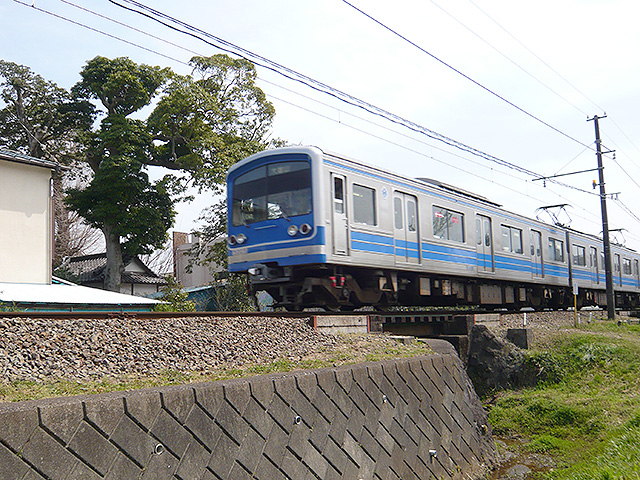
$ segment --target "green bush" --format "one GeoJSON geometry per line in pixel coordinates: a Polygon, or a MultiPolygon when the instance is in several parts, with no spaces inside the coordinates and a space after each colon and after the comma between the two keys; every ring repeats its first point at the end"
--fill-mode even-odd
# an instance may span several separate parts
{"type": "Polygon", "coordinates": [[[160,312],[182,312],[195,311],[195,303],[188,300],[188,294],[183,289],[181,284],[172,276],[166,276],[167,283],[161,290],[162,294],[159,300],[163,302],[155,306],[153,310],[160,312]]]}

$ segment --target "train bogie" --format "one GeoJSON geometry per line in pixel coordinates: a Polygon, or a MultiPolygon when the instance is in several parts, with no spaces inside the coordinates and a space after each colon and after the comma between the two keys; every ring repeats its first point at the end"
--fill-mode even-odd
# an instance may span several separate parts
{"type": "MultiPolygon", "coordinates": [[[[267,291],[278,305],[291,309],[322,307],[330,309],[350,309],[366,306],[385,308],[397,305],[441,305],[476,304],[508,306],[559,307],[573,304],[573,289],[578,287],[580,304],[603,305],[605,283],[601,241],[596,237],[539,222],[510,212],[484,198],[432,180],[406,178],[310,147],[289,147],[262,152],[245,160],[231,168],[228,175],[229,235],[229,271],[248,272],[253,289],[267,291]]],[[[639,256],[629,249],[614,247],[613,259],[618,299],[625,304],[636,304],[640,289],[639,256]]]]}

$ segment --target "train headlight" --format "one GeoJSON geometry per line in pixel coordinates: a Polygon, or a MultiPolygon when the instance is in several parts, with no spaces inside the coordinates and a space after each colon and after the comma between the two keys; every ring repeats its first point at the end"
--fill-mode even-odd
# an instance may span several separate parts
{"type": "Polygon", "coordinates": [[[237,245],[238,244],[242,244],[246,242],[247,238],[244,234],[241,233],[236,236],[237,245]]]}
{"type": "Polygon", "coordinates": [[[228,241],[229,245],[231,245],[232,246],[237,244],[237,239],[234,235],[230,235],[232,236],[229,236],[228,241]]]}
{"type": "Polygon", "coordinates": [[[288,235],[292,237],[296,235],[298,231],[298,227],[295,225],[290,225],[287,229],[287,231],[288,235]]]}
{"type": "Polygon", "coordinates": [[[300,232],[305,235],[307,235],[311,233],[312,229],[311,225],[307,224],[309,223],[305,223],[300,226],[300,232]]]}

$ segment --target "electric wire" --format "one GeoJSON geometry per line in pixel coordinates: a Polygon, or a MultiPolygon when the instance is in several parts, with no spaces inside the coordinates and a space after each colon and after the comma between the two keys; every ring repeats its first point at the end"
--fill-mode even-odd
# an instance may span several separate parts
{"type": "MultiPolygon", "coordinates": [[[[395,146],[421,156],[468,174],[474,177],[494,184],[507,190],[543,204],[545,200],[533,196],[518,189],[513,188],[509,186],[465,169],[459,166],[394,141],[380,136],[345,122],[323,114],[270,94],[271,97],[279,101],[330,121],[334,122],[358,132],[395,146]]],[[[397,131],[346,112],[343,112],[348,115],[392,132],[423,144],[433,147],[433,146],[424,142],[408,136],[397,131]]],[[[591,219],[576,214],[576,216],[588,222],[599,219],[600,218],[591,211],[583,207],[578,207],[593,218],[591,219]]],[[[480,166],[486,168],[486,165],[471,160],[456,154],[434,147],[439,150],[480,166]]],[[[545,190],[550,192],[563,201],[569,201],[567,198],[545,186],[545,190]]],[[[522,179],[511,174],[499,171],[497,172],[522,181],[522,179]]],[[[313,102],[318,100],[311,99],[313,102]]]]}
{"type": "MultiPolygon", "coordinates": [[[[230,52],[252,61],[258,65],[273,71],[285,77],[304,84],[323,93],[330,95],[342,101],[401,125],[407,128],[454,147],[493,162],[504,165],[537,178],[541,175],[481,151],[420,125],[403,118],[399,116],[311,78],[231,43],[163,13],[134,0],[120,0],[146,10],[143,12],[124,6],[114,0],[108,0],[112,3],[133,12],[138,13],[176,31],[187,34],[221,50],[230,52]],[[167,20],[185,27],[188,31],[168,24],[167,20]],[[201,35],[211,39],[217,43],[204,39],[201,35]],[[157,15],[166,21],[152,16],[157,15]],[[223,47],[217,44],[222,42],[223,47]]],[[[590,194],[590,192],[553,180],[553,182],[566,187],[576,189],[590,194]]]]}
{"type": "Polygon", "coordinates": [[[500,100],[508,104],[527,116],[567,138],[583,146],[587,145],[579,140],[555,127],[507,99],[454,67],[433,54],[382,22],[362,10],[351,3],[347,0],[341,0],[346,4],[388,31],[432,58],[474,84],[500,100]]]}
{"type": "MultiPolygon", "coordinates": [[[[103,31],[86,25],[76,21],[72,20],[60,15],[45,10],[40,8],[33,5],[29,5],[25,3],[18,0],[14,0],[14,2],[21,4],[25,6],[30,6],[44,13],[48,14],[57,18],[71,23],[81,27],[86,28],[95,32],[120,41],[144,50],[149,52],[171,60],[185,65],[189,65],[188,63],[170,56],[149,48],[135,43],[130,41],[108,33],[103,31]]],[[[149,34],[148,33],[117,21],[91,11],[82,7],[77,7],[84,9],[84,10],[99,16],[108,20],[112,21],[128,28],[130,28],[140,33],[144,34],[161,41],[166,42],[172,45],[183,49],[191,52],[192,53],[198,53],[187,49],[181,46],[167,41],[159,37],[149,34]]],[[[592,194],[592,193],[584,190],[573,187],[573,189],[586,193],[592,194]]],[[[573,186],[562,184],[562,182],[553,182],[563,186],[567,186],[571,188],[573,186]]],[[[526,171],[526,169],[524,169],[526,173],[530,175],[532,174],[537,175],[536,173],[526,171]]],[[[75,6],[77,6],[65,0],[60,0],[66,3],[75,6]]],[[[454,156],[453,152],[447,152],[446,150],[439,149],[454,156]]],[[[459,157],[468,161],[471,161],[460,156],[455,155],[459,157]]],[[[441,161],[433,157],[429,157],[437,161],[441,161]]],[[[534,199],[540,202],[540,199],[535,199],[535,197],[529,197],[534,199]]],[[[424,156],[421,152],[415,152],[417,153],[424,156]]],[[[369,135],[369,132],[362,132],[369,135]]],[[[398,145],[400,147],[407,148],[401,145],[398,145]]],[[[438,148],[431,145],[429,145],[433,148],[438,148]]],[[[415,141],[419,141],[420,140],[412,139],[415,141]]],[[[487,169],[486,165],[482,165],[487,169]]],[[[488,179],[488,181],[494,181],[489,179],[488,179]]],[[[585,208],[583,210],[588,212],[585,208]]],[[[220,48],[217,45],[216,48],[220,48]]],[[[477,175],[480,178],[484,178],[477,175]]],[[[411,137],[406,136],[410,139],[411,137]]],[[[553,193],[560,196],[559,194],[553,193]]],[[[232,51],[228,53],[233,53],[232,51]]],[[[458,166],[454,168],[459,168],[458,166]]],[[[522,193],[521,191],[517,193],[522,193]]],[[[500,172],[504,174],[506,173],[500,172]]],[[[478,162],[471,162],[474,163],[478,162]]],[[[114,3],[116,2],[111,2],[114,3]]],[[[139,2],[134,2],[137,3],[139,2]]],[[[169,27],[172,28],[174,27],[169,27]]],[[[205,42],[208,43],[210,42],[205,42]]],[[[387,127],[382,127],[385,128],[387,127]]],[[[395,132],[398,133],[400,132],[395,132]]],[[[476,174],[471,174],[474,175],[476,174]]],[[[507,188],[509,187],[504,187],[507,188]]]]}
{"type": "Polygon", "coordinates": [[[451,13],[433,0],[430,0],[431,3],[473,35],[484,43],[523,72],[563,101],[585,116],[589,115],[575,104],[548,85],[534,75],[487,40],[480,35],[467,25],[456,17],[451,13]]]}
{"type": "Polygon", "coordinates": [[[545,66],[583,97],[595,106],[601,111],[606,110],[601,107],[593,100],[590,98],[550,65],[539,56],[532,50],[498,22],[472,0],[467,0],[484,15],[521,46],[545,66]]]}
{"type": "MultiPolygon", "coordinates": [[[[485,11],[476,3],[472,0],[467,0],[471,4],[503,31],[553,73],[562,80],[585,99],[594,105],[599,110],[603,112],[606,110],[582,91],[538,55],[502,25],[485,11]]],[[[611,122],[617,129],[636,150],[640,153],[640,149],[629,136],[618,124],[612,117],[611,122]]],[[[623,153],[633,165],[640,169],[640,166],[630,156],[623,153]]],[[[605,133],[604,135],[611,140],[611,138],[605,133]]]]}

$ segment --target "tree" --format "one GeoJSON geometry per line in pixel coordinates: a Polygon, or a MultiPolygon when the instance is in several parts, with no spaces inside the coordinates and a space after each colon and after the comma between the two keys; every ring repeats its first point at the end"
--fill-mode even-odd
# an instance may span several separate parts
{"type": "Polygon", "coordinates": [[[235,60],[223,54],[210,57],[193,57],[192,64],[197,78],[177,75],[169,70],[137,64],[127,58],[109,59],[95,56],[81,71],[81,80],[71,90],[80,101],[98,101],[104,116],[99,127],[86,136],[85,147],[86,160],[96,175],[86,190],[73,189],[69,192],[68,205],[83,216],[90,224],[103,231],[107,247],[107,267],[105,273],[105,289],[118,290],[125,259],[161,247],[174,216],[173,204],[189,183],[202,188],[219,188],[228,167],[248,155],[265,148],[274,110],[262,91],[255,85],[256,74],[254,66],[246,60],[235,60]],[[144,170],[149,166],[159,166],[184,172],[187,176],[166,175],[158,182],[152,184],[144,170]],[[154,101],[156,105],[146,121],[129,118],[154,101]]]}
{"type": "MultiPolygon", "coordinates": [[[[82,157],[82,134],[88,130],[94,119],[94,108],[89,102],[76,100],[68,91],[32,72],[28,67],[5,61],[0,59],[0,144],[12,149],[37,158],[45,158],[73,168],[82,157]]],[[[64,182],[70,182],[77,172],[76,168],[54,172],[53,179],[54,212],[55,224],[54,266],[59,265],[65,256],[71,255],[88,248],[88,244],[78,241],[84,238],[90,242],[91,236],[74,237],[74,215],[64,207],[63,198],[64,182]]]]}

